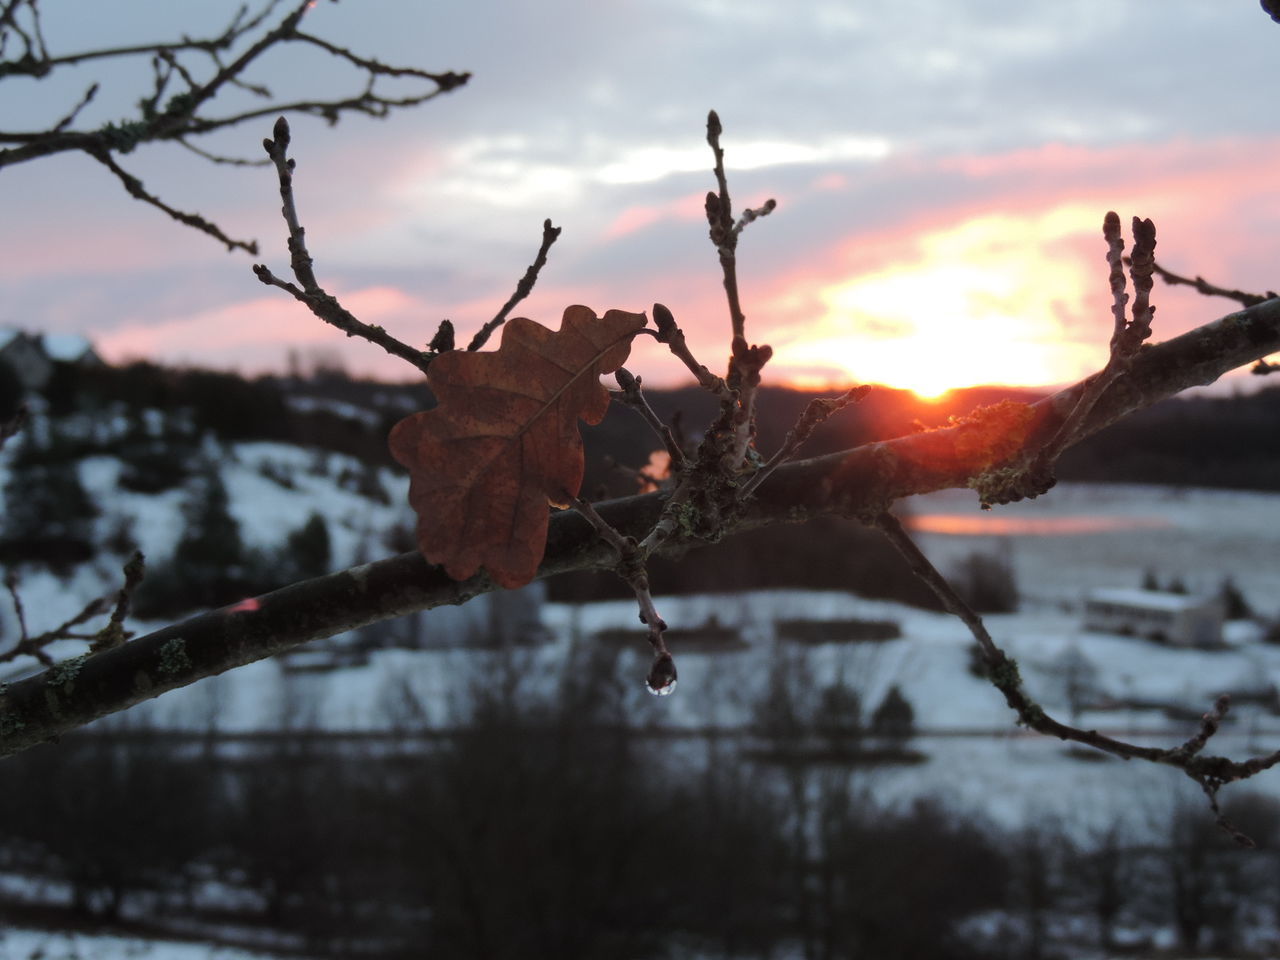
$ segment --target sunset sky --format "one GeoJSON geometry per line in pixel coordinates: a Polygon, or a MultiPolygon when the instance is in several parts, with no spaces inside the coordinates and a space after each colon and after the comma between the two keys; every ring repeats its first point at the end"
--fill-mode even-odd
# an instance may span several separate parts
{"type": "MultiPolygon", "coordinates": [[[[707,108],[720,112],[735,207],[777,199],[777,212],[747,229],[738,253],[750,340],[774,346],[771,381],[818,385],[879,381],[928,393],[982,382],[1048,386],[1078,379],[1104,362],[1111,321],[1100,225],[1107,209],[1155,219],[1164,266],[1257,292],[1280,286],[1274,267],[1280,246],[1279,30],[1252,0],[873,0],[820,3],[790,0],[440,1],[348,0],[315,5],[305,28],[387,62],[475,74],[466,88],[388,120],[294,121],[298,203],[321,282],[358,316],[420,346],[448,316],[467,337],[504,302],[537,249],[544,217],[565,228],[536,289],[516,312],[556,326],[566,304],[646,311],[655,300],[670,306],[703,362],[722,368],[728,327],[716,257],[707,238],[701,198],[713,184],[704,133],[707,108]]],[[[135,357],[255,371],[284,369],[287,355],[340,357],[351,372],[409,379],[412,368],[325,327],[282,292],[258,283],[252,261],[134,201],[92,160],[71,154],[5,169],[0,176],[0,324],[88,335],[112,361],[135,357]]],[[[273,172],[212,166],[178,147],[144,147],[121,161],[172,205],[197,210],[237,236],[258,238],[261,260],[282,276],[289,267],[273,172]]],[[[47,0],[43,30],[54,52],[215,32],[231,18],[236,2],[95,4],[47,0]]],[[[54,84],[7,78],[0,86],[0,130],[37,128],[64,114],[93,78],[104,86],[82,126],[126,118],[149,81],[143,60],[124,70],[89,64],[54,84]]],[[[359,81],[322,56],[287,53],[253,75],[280,93],[347,90],[359,81]]],[[[1230,312],[1231,304],[1157,285],[1156,340],[1230,312]]],[[[654,385],[686,382],[680,365],[645,342],[628,366],[654,385]]],[[[256,157],[267,120],[221,134],[205,147],[256,157]]]]}

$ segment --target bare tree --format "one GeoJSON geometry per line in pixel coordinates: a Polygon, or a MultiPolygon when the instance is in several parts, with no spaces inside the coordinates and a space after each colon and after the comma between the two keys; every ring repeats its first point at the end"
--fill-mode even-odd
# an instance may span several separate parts
{"type": "MultiPolygon", "coordinates": [[[[738,283],[737,249],[746,227],[776,209],[773,199],[736,213],[731,201],[719,117],[712,111],[706,124],[716,183],[706,199],[707,221],[730,314],[730,360],[723,378],[693,357],[674,315],[658,303],[638,331],[658,339],[719,404],[697,450],[686,449],[648,407],[639,377],[619,368],[617,400],[637,410],[664,442],[672,473],[658,492],[592,505],[568,490],[561,499],[575,507],[552,515],[536,577],[592,568],[614,571],[633,588],[654,656],[650,687],[669,692],[677,675],[644,566],[649,557],[759,526],[830,516],[854,518],[880,529],[977,641],[988,675],[1022,724],[1045,734],[1181,769],[1202,787],[1216,813],[1218,789],[1280,763],[1280,751],[1239,762],[1202,753],[1230,705],[1224,697],[1213,705],[1192,737],[1167,749],[1127,743],[1054,720],[1024,688],[1016,664],[995,644],[980,618],[916,547],[888,508],[901,497],[952,487],[974,488],[985,507],[1043,494],[1053,487],[1055,462],[1064,450],[1122,417],[1280,350],[1280,298],[1238,291],[1173,273],[1155,264],[1156,228],[1150,219],[1133,218],[1130,257],[1116,213],[1102,219],[1114,324],[1109,359],[1101,371],[1037,403],[1003,403],[979,409],[953,425],[801,461],[795,455],[816,425],[865,394],[865,386],[810,405],[778,451],[757,451],[754,430],[758,386],[772,350],[750,343],[738,283]],[[1151,292],[1155,275],[1236,301],[1242,308],[1164,343],[1149,345],[1154,314],[1151,292]]],[[[498,586],[485,569],[455,580],[413,552],[302,582],[63,663],[0,693],[0,755],[11,754],[150,697],[315,639],[445,603],[461,603],[498,586]]],[[[0,154],[0,166],[74,148],[117,170],[115,156],[147,141],[185,139],[281,111],[317,113],[331,119],[350,109],[378,115],[457,87],[466,76],[388,68],[300,31],[307,4],[298,2],[278,25],[265,28],[273,3],[254,18],[238,18],[221,37],[80,56],[152,56],[157,79],[137,121],[92,131],[71,131],[82,104],[38,134],[0,134],[16,146],[0,154]],[[266,50],[288,41],[315,45],[367,73],[369,86],[362,95],[346,101],[289,103],[217,118],[201,115],[219,89],[242,82],[246,67],[266,50]],[[421,96],[398,101],[376,97],[371,86],[381,76],[409,74],[435,85],[421,96]],[[213,76],[200,80],[183,62],[184,55],[209,58],[213,76]],[[221,54],[241,41],[249,48],[225,65],[221,54]]],[[[280,278],[262,263],[253,267],[259,281],[285,290],[323,321],[369,340],[428,373],[440,356],[456,352],[452,327],[446,320],[427,350],[419,350],[357,318],[320,284],[304,239],[288,121],[281,115],[264,145],[280,185],[293,280],[280,278]]],[[[11,0],[0,9],[0,36],[22,49],[0,71],[40,76],[68,60],[48,56],[40,35],[35,0],[11,0]]],[[[535,283],[559,231],[547,220],[538,252],[507,303],[477,331],[465,352],[481,347],[535,283]]],[[[252,248],[184,215],[178,218],[234,247],[252,248]]],[[[136,197],[166,208],[122,172],[117,174],[136,197]]]]}

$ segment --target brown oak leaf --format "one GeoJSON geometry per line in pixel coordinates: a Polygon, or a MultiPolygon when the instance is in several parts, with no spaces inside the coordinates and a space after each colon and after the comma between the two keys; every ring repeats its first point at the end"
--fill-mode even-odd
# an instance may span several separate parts
{"type": "Polygon", "coordinates": [[[646,325],[646,315],[610,310],[600,319],[586,306],[574,305],[564,311],[561,328],[554,332],[531,320],[516,317],[505,325],[498,351],[450,351],[434,358],[427,381],[437,400],[436,408],[410,415],[395,425],[389,436],[390,453],[411,472],[410,503],[418,517],[418,546],[429,562],[443,565],[450,578],[465,580],[483,566],[495,582],[508,589],[530,583],[544,554],[549,515],[548,503],[567,507],[583,483],[584,457],[577,421],[599,423],[611,400],[599,377],[616,370],[626,361],[634,335],[646,325]]]}

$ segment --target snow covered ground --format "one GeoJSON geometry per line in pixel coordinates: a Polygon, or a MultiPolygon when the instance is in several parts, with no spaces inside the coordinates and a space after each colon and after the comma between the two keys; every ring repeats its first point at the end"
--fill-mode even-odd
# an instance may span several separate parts
{"type": "Polygon", "coordinates": [[[1041,497],[980,512],[975,492],[951,490],[905,499],[902,506],[925,526],[936,529],[951,519],[951,529],[966,529],[963,535],[921,532],[916,537],[935,564],[944,568],[972,549],[1009,549],[1025,600],[1076,603],[1085,589],[1117,586],[1137,587],[1145,569],[1153,569],[1163,582],[1178,576],[1192,591],[1215,591],[1224,575],[1231,575],[1262,613],[1280,616],[1280,496],[1255,492],[1152,486],[1062,483],[1041,497]]]}
{"type": "MultiPolygon", "coordinates": [[[[857,689],[868,712],[896,684],[913,705],[924,764],[860,768],[851,776],[882,803],[932,795],[1006,828],[1052,819],[1082,836],[1119,819],[1151,832],[1167,824],[1172,803],[1195,794],[1194,786],[1171,770],[1108,759],[1088,763],[1069,754],[1064,744],[1022,732],[994,689],[967,671],[969,635],[955,618],[836,592],[771,591],[737,595],[658,597],[658,609],[675,629],[715,622],[740,629],[746,649],[718,654],[676,650],[680,686],[674,697],[650,698],[642,688],[649,655],[631,601],[546,606],[542,617],[552,639],[501,664],[498,653],[457,649],[375,651],[367,665],[313,673],[287,673],[278,661],[261,662],[163,696],[130,713],[163,728],[233,734],[284,727],[392,733],[397,727],[396,696],[411,695],[432,727],[447,728],[465,720],[471,692],[500,669],[516,669],[528,692],[551,697],[567,664],[603,630],[633,630],[635,642],[618,648],[614,666],[625,684],[625,713],[638,728],[688,734],[658,748],[696,764],[706,729],[742,729],[749,724],[780,653],[776,623],[789,619],[894,621],[903,635],[892,641],[788,646],[787,663],[820,687],[840,677],[857,689]]],[[[1256,624],[1233,624],[1224,651],[1186,650],[1081,629],[1081,598],[1091,588],[1136,586],[1149,568],[1164,581],[1177,576],[1194,591],[1212,592],[1230,575],[1259,614],[1280,616],[1280,495],[1170,488],[1061,484],[1046,497],[981,513],[971,491],[950,491],[908,501],[923,549],[945,570],[975,549],[1005,554],[1013,565],[1024,601],[1021,612],[985,618],[995,638],[1019,660],[1030,693],[1064,720],[1071,710],[1063,665],[1086,663],[1097,677],[1092,699],[1177,704],[1193,715],[1175,721],[1156,708],[1085,709],[1078,723],[1171,747],[1195,732],[1195,718],[1220,692],[1250,693],[1280,684],[1280,646],[1263,645],[1256,624]]],[[[380,537],[394,524],[407,521],[403,482],[388,473],[382,479],[393,499],[387,507],[342,488],[333,478],[343,458],[333,457],[329,477],[308,472],[308,452],[276,444],[242,444],[226,452],[222,470],[243,535],[252,544],[275,545],[317,510],[330,521],[335,567],[354,563],[363,550],[384,555],[380,537]],[[262,474],[266,461],[292,467],[296,486],[288,490],[262,474]]],[[[255,960],[244,951],[122,938],[9,930],[0,935],[0,960],[80,958],[167,960],[255,960]]],[[[97,457],[82,466],[84,482],[105,507],[103,530],[121,513],[134,518],[136,536],[150,557],[170,553],[180,531],[182,491],[149,498],[117,490],[118,460],[97,457]]],[[[22,592],[33,631],[45,630],[115,583],[119,571],[101,563],[65,581],[37,572],[23,577],[22,592]]],[[[1238,757],[1280,748],[1280,717],[1241,702],[1209,750],[1238,757]]],[[[1250,788],[1280,798],[1280,771],[1251,780],[1250,788]]],[[[6,636],[14,636],[11,612],[4,610],[6,636]]]]}
{"type": "Polygon", "coordinates": [[[125,937],[96,933],[61,932],[25,929],[0,930],[0,960],[273,960],[279,955],[255,953],[198,943],[186,943],[125,937]]]}
{"type": "MultiPolygon", "coordinates": [[[[396,729],[395,698],[408,692],[433,728],[465,722],[471,692],[498,668],[518,670],[526,692],[550,697],[561,680],[563,667],[602,630],[633,631],[636,642],[617,648],[616,668],[625,685],[627,715],[640,729],[744,728],[766,690],[769,676],[761,661],[779,656],[776,623],[787,618],[892,621],[901,626],[900,640],[789,647],[787,658],[819,688],[841,677],[858,690],[869,712],[896,683],[912,704],[928,764],[876,770],[876,791],[914,793],[938,791],[1016,822],[1028,796],[1043,794],[1044,777],[1068,778],[1076,795],[1117,779],[1109,764],[1066,760],[1062,745],[1022,735],[996,691],[967,672],[970,637],[956,618],[838,592],[769,591],[749,594],[657,598],[661,613],[675,629],[715,622],[740,629],[745,650],[712,654],[675,650],[681,678],[676,696],[653,699],[642,690],[648,655],[631,601],[545,606],[543,618],[552,642],[516,653],[515,665],[495,663],[495,652],[458,649],[376,651],[367,665],[313,673],[287,673],[278,660],[255,663],[139,706],[133,716],[162,728],[235,734],[283,727],[365,732],[396,729]]],[[[1222,692],[1247,693],[1280,684],[1280,647],[1259,644],[1256,624],[1232,623],[1228,650],[1179,650],[1136,639],[1088,633],[1081,628],[1081,598],[1089,588],[1137,585],[1146,569],[1209,593],[1230,575],[1261,614],[1280,615],[1280,496],[1241,492],[1129,486],[1061,484],[1045,497],[982,512],[970,491],[948,491],[908,500],[906,510],[919,522],[921,547],[944,569],[975,549],[1009,556],[1024,600],[1021,612],[985,618],[994,637],[1019,661],[1030,693],[1064,720],[1071,707],[1063,672],[1072,661],[1096,675],[1091,699],[1178,704],[1192,716],[1174,722],[1157,709],[1085,710],[1079,722],[1110,731],[1146,731],[1160,743],[1176,743],[1194,731],[1194,719],[1222,692]]],[[[233,512],[250,544],[275,545],[317,510],[329,519],[335,567],[355,562],[362,550],[382,555],[381,535],[407,517],[402,479],[385,473],[391,505],[375,503],[334,482],[346,459],[333,455],[327,474],[312,473],[310,452],[283,444],[236,444],[220,460],[233,512]],[[289,490],[263,475],[264,462],[288,469],[296,486],[289,490]]],[[[180,528],[182,491],[146,497],[115,489],[118,461],[103,456],[83,463],[84,482],[112,514],[131,515],[141,547],[153,558],[171,553],[180,528]]],[[[102,563],[65,582],[42,572],[25,575],[21,586],[34,631],[45,629],[115,582],[118,573],[102,563]]],[[[1236,753],[1280,746],[1280,718],[1241,703],[1214,746],[1236,753]]],[[[1149,776],[1132,766],[1125,779],[1137,789],[1149,776]]],[[[1269,773],[1255,783],[1280,790],[1269,773]]]]}

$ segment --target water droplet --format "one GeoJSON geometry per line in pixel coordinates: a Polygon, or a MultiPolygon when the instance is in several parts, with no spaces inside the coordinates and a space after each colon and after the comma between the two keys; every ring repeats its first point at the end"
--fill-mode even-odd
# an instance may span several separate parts
{"type": "Polygon", "coordinates": [[[672,694],[676,688],[677,678],[676,668],[673,659],[669,653],[663,653],[656,656],[646,681],[646,690],[656,696],[667,696],[672,694]]]}
{"type": "Polygon", "coordinates": [[[657,696],[668,696],[674,693],[677,684],[677,680],[672,680],[664,686],[660,687],[655,686],[651,680],[646,680],[646,690],[651,694],[657,696]]]}

